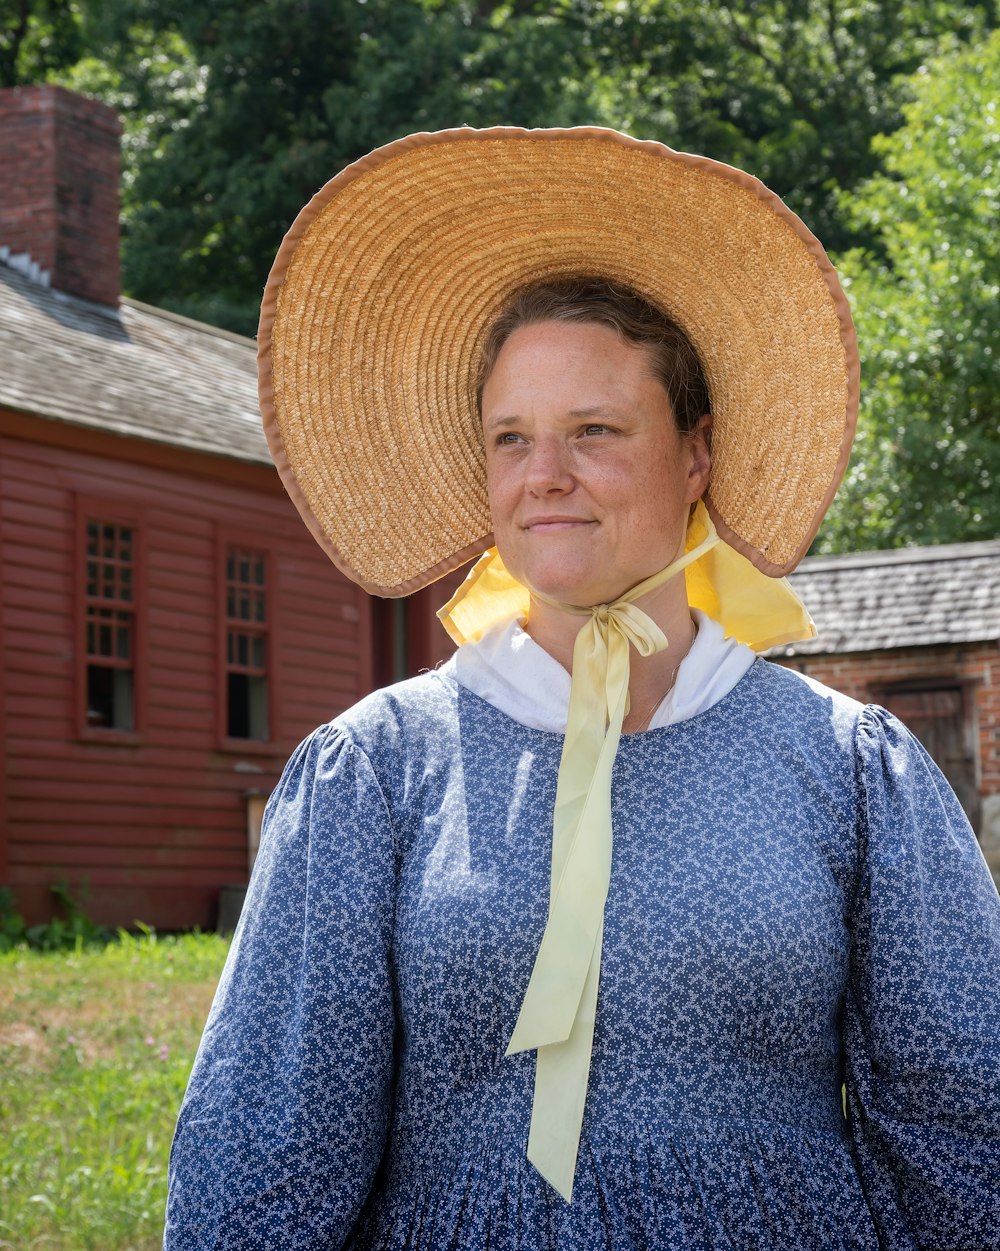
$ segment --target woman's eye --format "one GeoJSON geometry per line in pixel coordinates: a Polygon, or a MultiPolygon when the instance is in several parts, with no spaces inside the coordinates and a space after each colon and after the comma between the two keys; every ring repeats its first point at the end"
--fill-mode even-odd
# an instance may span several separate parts
{"type": "Polygon", "coordinates": [[[509,445],[514,444],[520,441],[520,435],[514,432],[503,432],[497,436],[496,441],[497,446],[509,445]]]}
{"type": "Polygon", "coordinates": [[[601,435],[609,432],[610,428],[604,424],[588,424],[584,429],[584,433],[587,435],[601,435]]]}

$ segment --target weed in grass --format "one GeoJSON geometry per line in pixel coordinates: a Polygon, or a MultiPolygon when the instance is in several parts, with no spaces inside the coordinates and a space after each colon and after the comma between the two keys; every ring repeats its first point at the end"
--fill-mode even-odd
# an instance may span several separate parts
{"type": "Polygon", "coordinates": [[[152,1251],[161,1244],[169,1146],[179,1104],[226,951],[226,943],[212,934],[166,937],[121,933],[115,943],[50,954],[21,948],[0,955],[0,1250],[10,1251],[152,1251]]]}
{"type": "Polygon", "coordinates": [[[5,887],[0,887],[0,952],[26,946],[43,951],[81,950],[85,946],[109,941],[114,935],[112,931],[91,921],[63,881],[49,886],[56,914],[50,921],[29,927],[15,909],[12,893],[5,887]]]}

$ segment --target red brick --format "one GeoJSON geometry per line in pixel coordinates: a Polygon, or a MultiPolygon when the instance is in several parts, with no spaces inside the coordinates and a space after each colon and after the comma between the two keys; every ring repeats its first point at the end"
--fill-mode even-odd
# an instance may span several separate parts
{"type": "Polygon", "coordinates": [[[121,125],[115,112],[103,104],[53,85],[0,89],[0,165],[5,173],[0,185],[0,243],[15,253],[27,253],[49,275],[52,287],[115,307],[119,299],[119,145],[121,125]]]}

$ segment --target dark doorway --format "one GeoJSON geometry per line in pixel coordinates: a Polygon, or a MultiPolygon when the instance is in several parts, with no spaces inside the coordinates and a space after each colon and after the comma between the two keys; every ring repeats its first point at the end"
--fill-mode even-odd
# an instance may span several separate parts
{"type": "Polygon", "coordinates": [[[978,832],[980,819],[980,804],[977,780],[976,738],[972,692],[965,684],[944,684],[937,685],[902,684],[884,689],[880,693],[883,704],[901,720],[920,741],[945,775],[958,797],[974,829],[978,832]]]}

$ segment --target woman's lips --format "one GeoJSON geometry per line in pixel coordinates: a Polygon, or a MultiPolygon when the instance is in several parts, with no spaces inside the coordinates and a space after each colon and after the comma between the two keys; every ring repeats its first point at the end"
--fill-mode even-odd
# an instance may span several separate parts
{"type": "Polygon", "coordinates": [[[544,517],[533,519],[525,523],[523,528],[531,533],[538,534],[550,533],[588,526],[594,523],[587,519],[567,517],[544,517]]]}

